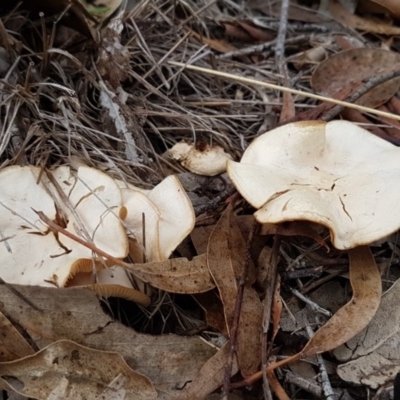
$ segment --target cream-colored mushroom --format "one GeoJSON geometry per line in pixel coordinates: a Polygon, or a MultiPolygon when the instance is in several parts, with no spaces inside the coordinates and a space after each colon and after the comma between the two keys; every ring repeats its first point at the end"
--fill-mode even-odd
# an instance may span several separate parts
{"type": "Polygon", "coordinates": [[[54,233],[39,217],[36,211],[41,211],[50,219],[71,233],[94,245],[115,258],[123,259],[128,254],[128,242],[126,233],[119,217],[126,213],[122,203],[121,191],[113,179],[98,170],[81,166],[76,174],[72,173],[68,167],[60,167],[51,172],[53,179],[50,179],[36,167],[27,167],[11,166],[0,171],[0,238],[0,275],[6,282],[28,285],[64,287],[77,273],[92,273],[95,268],[105,264],[89,249],[61,233],[54,233]]]}
{"type": "MultiPolygon", "coordinates": [[[[389,235],[400,228],[400,213],[393,212],[400,202],[400,149],[354,124],[346,121],[321,122],[305,121],[286,125],[266,133],[254,140],[245,152],[240,163],[228,162],[228,173],[234,184],[243,197],[258,210],[254,215],[260,223],[280,223],[285,221],[306,220],[323,225],[329,229],[333,245],[339,249],[348,250],[351,261],[349,265],[349,275],[370,282],[379,282],[380,272],[367,245],[389,235]]],[[[349,330],[344,329],[342,338],[347,340],[362,330],[371,320],[378,307],[381,294],[381,284],[368,286],[373,289],[371,303],[365,302],[359,310],[364,315],[356,325],[349,324],[349,330]]],[[[336,318],[342,318],[358,296],[343,307],[341,317],[337,313],[336,318]]],[[[321,327],[322,337],[325,331],[321,327]]],[[[314,347],[315,353],[320,351],[314,347]]]]}
{"type": "Polygon", "coordinates": [[[217,145],[211,146],[207,144],[199,146],[182,141],[175,144],[169,151],[169,153],[173,158],[181,163],[181,165],[193,173],[200,175],[213,176],[220,174],[226,171],[226,164],[228,160],[232,160],[232,157],[221,147],[217,145]]]}
{"type": "Polygon", "coordinates": [[[128,212],[124,221],[130,238],[130,254],[135,262],[149,262],[166,260],[175,249],[190,232],[194,228],[195,218],[193,207],[179,180],[176,176],[170,175],[150,191],[131,187],[122,189],[123,203],[128,212]]]}
{"type": "Polygon", "coordinates": [[[308,220],[325,226],[330,230],[332,243],[337,249],[349,249],[360,245],[369,244],[390,234],[400,228],[400,213],[391,212],[400,204],[400,149],[352,123],[345,121],[320,122],[314,121],[307,121],[289,124],[265,133],[253,141],[244,154],[240,163],[228,161],[228,174],[236,187],[246,200],[258,210],[254,215],[260,223],[277,223],[296,220],[308,220]]]}

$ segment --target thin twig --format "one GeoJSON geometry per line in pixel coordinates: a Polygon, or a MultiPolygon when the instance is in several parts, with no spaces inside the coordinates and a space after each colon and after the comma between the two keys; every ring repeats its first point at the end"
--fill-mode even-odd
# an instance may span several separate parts
{"type": "Polygon", "coordinates": [[[310,393],[314,396],[318,398],[321,398],[323,394],[322,390],[318,385],[318,384],[312,381],[306,379],[301,376],[294,373],[290,371],[288,371],[285,376],[285,382],[292,384],[293,384],[310,393]]]}
{"type": "Polygon", "coordinates": [[[93,244],[87,242],[65,229],[55,223],[41,211],[33,210],[39,217],[43,222],[47,224],[51,231],[61,233],[85,247],[91,250],[96,254],[112,262],[116,265],[122,266],[130,271],[134,271],[133,270],[134,265],[123,261],[117,258],[116,258],[100,249],[93,244]]]}
{"type": "Polygon", "coordinates": [[[234,187],[229,187],[214,197],[207,203],[203,205],[196,207],[195,208],[195,215],[198,216],[208,211],[214,210],[218,208],[221,204],[224,201],[230,196],[236,192],[236,188],[234,187]]]}
{"type": "MultiPolygon", "coordinates": [[[[277,38],[277,43],[275,47],[275,59],[277,67],[280,77],[280,83],[286,87],[290,88],[288,68],[286,62],[285,57],[285,42],[288,24],[288,18],[289,0],[282,0],[281,6],[280,19],[280,24],[278,33],[277,38]]],[[[283,105],[279,120],[280,124],[281,123],[294,116],[294,111],[293,100],[288,92],[283,92],[283,105]]]]}
{"type": "MultiPolygon", "coordinates": [[[[326,400],[337,400],[337,397],[332,388],[326,368],[325,363],[321,355],[317,353],[317,358],[320,370],[321,382],[322,389],[324,396],[326,400]]],[[[312,329],[309,325],[306,325],[306,330],[308,334],[310,339],[313,337],[314,333],[312,329]]]]}
{"type": "Polygon", "coordinates": [[[314,312],[322,314],[328,317],[329,317],[333,316],[331,312],[321,307],[310,299],[305,296],[297,290],[295,289],[291,289],[291,292],[298,298],[307,304],[314,312]]]}
{"type": "MultiPolygon", "coordinates": [[[[257,53],[261,53],[265,51],[273,48],[277,43],[277,39],[273,39],[275,40],[270,41],[260,44],[251,46],[237,50],[229,52],[216,56],[215,58],[223,60],[230,59],[236,57],[257,53]]],[[[293,38],[290,38],[285,41],[285,45],[291,45],[301,43],[309,40],[311,35],[300,35],[293,38]]]]}
{"type": "Polygon", "coordinates": [[[285,42],[288,24],[288,18],[289,0],[282,0],[281,5],[280,18],[278,34],[276,39],[275,54],[275,58],[277,66],[279,71],[283,68],[284,60],[285,46],[285,42]]]}

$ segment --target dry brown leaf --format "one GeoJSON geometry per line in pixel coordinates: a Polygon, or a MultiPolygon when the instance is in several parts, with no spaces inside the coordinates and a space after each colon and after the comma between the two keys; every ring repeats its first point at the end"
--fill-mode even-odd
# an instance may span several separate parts
{"type": "Polygon", "coordinates": [[[225,29],[224,36],[229,38],[235,39],[246,42],[251,42],[252,38],[250,34],[237,23],[237,21],[219,21],[219,22],[224,28],[225,29]]]}
{"type": "Polygon", "coordinates": [[[225,321],[229,333],[232,325],[238,289],[237,284],[235,270],[233,264],[234,257],[244,262],[244,254],[238,254],[237,249],[231,248],[229,243],[230,231],[230,224],[231,208],[227,208],[214,228],[209,239],[207,253],[207,261],[209,270],[218,289],[224,307],[225,321]]]}
{"type": "Polygon", "coordinates": [[[10,390],[28,397],[39,399],[78,399],[93,400],[101,398],[114,399],[149,400],[157,398],[157,393],[150,381],[144,376],[132,370],[119,353],[94,350],[77,344],[68,340],[61,340],[50,345],[33,355],[14,361],[0,363],[0,377],[10,390]],[[14,379],[9,382],[7,378],[11,376],[24,384],[22,389],[18,389],[13,386],[14,379]]]}
{"type": "MultiPolygon", "coordinates": [[[[247,239],[251,231],[255,228],[255,224],[259,225],[255,220],[253,216],[247,216],[251,218],[244,218],[238,217],[232,213],[229,219],[229,245],[231,246],[232,252],[231,256],[235,274],[237,278],[243,275],[244,269],[244,259],[247,249],[247,239]]],[[[247,284],[253,284],[256,280],[256,270],[252,259],[249,258],[247,268],[247,284]]]]}
{"type": "Polygon", "coordinates": [[[228,337],[228,332],[225,324],[223,306],[217,292],[216,291],[212,291],[193,295],[196,300],[204,310],[207,323],[207,325],[213,328],[217,331],[222,333],[226,337],[228,337]]]}
{"type": "MultiPolygon", "coordinates": [[[[194,246],[196,250],[197,254],[202,254],[207,252],[207,249],[209,238],[215,226],[216,225],[208,225],[206,226],[196,226],[190,234],[190,237],[194,246]]],[[[237,222],[244,237],[248,237],[253,228],[256,221],[253,215],[242,215],[234,217],[237,222]]]]}
{"type": "Polygon", "coordinates": [[[190,234],[190,237],[193,244],[197,253],[198,254],[202,254],[207,252],[207,249],[209,238],[213,229],[214,229],[214,225],[209,225],[207,226],[198,226],[194,228],[190,234]]]}
{"type": "Polygon", "coordinates": [[[251,37],[253,40],[261,42],[265,42],[273,40],[276,37],[276,33],[256,26],[251,20],[236,20],[235,22],[241,26],[251,37]]]}
{"type": "Polygon", "coordinates": [[[400,2],[397,0],[369,0],[370,2],[378,5],[389,11],[396,19],[400,19],[400,2]]]}
{"type": "MultiPolygon", "coordinates": [[[[347,342],[366,327],[374,316],[379,306],[381,297],[381,278],[380,273],[373,256],[368,246],[360,246],[353,249],[349,250],[349,258],[350,262],[349,275],[350,281],[353,291],[353,295],[350,301],[336,312],[326,324],[320,328],[308,342],[302,351],[282,361],[270,365],[266,370],[269,371],[288,363],[297,361],[301,358],[332,350],[347,342]]],[[[251,378],[256,380],[262,375],[258,373],[251,378]]]]}
{"type": "Polygon", "coordinates": [[[369,20],[371,19],[362,18],[354,14],[352,14],[343,7],[338,0],[330,0],[328,10],[330,15],[340,24],[347,28],[357,29],[365,32],[387,35],[400,35],[400,28],[389,24],[379,19],[369,20]]]}
{"type": "Polygon", "coordinates": [[[350,262],[349,277],[353,292],[352,299],[347,304],[337,311],[325,325],[318,330],[305,347],[301,353],[303,357],[325,352],[333,349],[348,341],[368,325],[375,314],[379,306],[381,297],[381,278],[380,273],[369,247],[365,246],[361,246],[354,249],[349,250],[349,258],[350,262]]]}
{"type": "Polygon", "coordinates": [[[34,351],[23,336],[20,333],[12,324],[4,314],[0,312],[0,330],[1,334],[0,339],[0,361],[11,361],[30,355],[34,354],[34,351]]]}
{"type": "MultiPolygon", "coordinates": [[[[392,71],[395,65],[400,63],[400,54],[382,49],[362,48],[356,48],[337,53],[333,55],[321,63],[315,70],[311,79],[311,85],[314,91],[330,96],[347,86],[361,85],[368,79],[392,71]]],[[[360,98],[356,103],[362,105],[369,107],[374,108],[388,101],[398,90],[400,86],[400,78],[394,78],[372,89],[360,98]]]]}
{"type": "MultiPolygon", "coordinates": [[[[208,266],[220,293],[224,309],[226,325],[229,333],[233,321],[238,289],[237,280],[244,273],[243,269],[246,261],[246,242],[232,212],[232,208],[228,207],[210,235],[208,247],[208,266]]],[[[249,376],[256,372],[260,362],[261,350],[260,338],[262,318],[262,306],[257,294],[250,284],[255,281],[255,275],[254,266],[249,268],[249,281],[244,288],[243,294],[242,309],[239,322],[237,345],[239,366],[243,376],[249,376]]]]}
{"type": "Polygon", "coordinates": [[[164,261],[141,264],[135,263],[133,273],[139,278],[155,287],[169,292],[185,294],[190,293],[201,293],[213,289],[215,285],[212,280],[210,273],[207,266],[207,254],[203,254],[195,257],[191,260],[184,258],[169,259],[164,261]]]}
{"type": "Polygon", "coordinates": [[[240,370],[244,377],[250,376],[257,372],[261,361],[261,339],[262,317],[262,304],[256,291],[250,286],[246,285],[244,288],[242,306],[238,329],[237,349],[237,353],[240,370]]]}
{"type": "MultiPolygon", "coordinates": [[[[182,391],[176,400],[203,400],[207,394],[211,393],[224,383],[225,367],[229,357],[229,347],[227,343],[205,364],[196,377],[188,387],[182,391]]],[[[231,374],[234,375],[238,370],[236,359],[234,359],[231,374]]]]}
{"type": "Polygon", "coordinates": [[[94,293],[86,289],[73,288],[69,289],[17,286],[17,290],[31,302],[27,303],[23,298],[15,295],[6,285],[0,285],[0,310],[7,315],[29,335],[33,343],[41,349],[56,341],[63,339],[73,340],[79,344],[100,350],[113,351],[120,353],[131,367],[137,372],[148,377],[157,389],[170,393],[177,392],[176,387],[182,387],[186,381],[192,380],[207,360],[215,354],[215,350],[199,338],[174,335],[156,336],[140,334],[131,329],[117,322],[104,313],[98,299],[94,293]]]}

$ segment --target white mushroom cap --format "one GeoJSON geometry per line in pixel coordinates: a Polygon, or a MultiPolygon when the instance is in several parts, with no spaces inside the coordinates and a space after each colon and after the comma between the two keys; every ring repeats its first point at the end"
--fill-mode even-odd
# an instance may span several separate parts
{"type": "Polygon", "coordinates": [[[124,221],[127,231],[129,239],[129,253],[135,262],[141,263],[145,261],[161,261],[159,237],[159,225],[160,213],[156,206],[145,194],[133,189],[122,189],[123,199],[124,205],[127,210],[127,215],[124,221]],[[142,233],[145,232],[145,241],[142,233]],[[144,258],[144,247],[146,249],[144,258]]]}
{"type": "Polygon", "coordinates": [[[323,225],[330,229],[332,244],[339,249],[347,249],[370,243],[390,234],[400,228],[400,213],[393,212],[400,203],[400,149],[354,124],[346,121],[319,122],[315,121],[303,121],[286,125],[265,133],[253,141],[244,154],[240,163],[228,161],[228,173],[237,189],[250,204],[259,210],[254,215],[260,223],[277,223],[296,220],[309,220],[323,225]]]}
{"type": "Polygon", "coordinates": [[[225,152],[223,148],[217,145],[213,146],[205,145],[197,148],[194,144],[190,144],[186,142],[177,142],[169,151],[170,155],[181,163],[181,165],[193,173],[206,176],[214,176],[222,173],[226,171],[226,164],[228,160],[232,160],[232,158],[229,154],[225,152]]]}
{"type": "MultiPolygon", "coordinates": [[[[41,211],[50,219],[60,224],[63,216],[67,218],[65,229],[85,240],[87,240],[73,214],[48,178],[43,173],[39,184],[37,184],[40,173],[40,168],[12,166],[0,171],[0,238],[0,275],[6,282],[29,285],[50,286],[64,286],[69,277],[80,271],[91,271],[96,258],[89,249],[60,233],[56,234],[52,232],[33,210],[41,211]]],[[[105,174],[92,168],[86,167],[79,168],[77,176],[73,175],[67,167],[61,167],[53,171],[53,175],[63,190],[75,212],[95,246],[117,258],[122,258],[127,255],[128,247],[126,234],[118,216],[123,209],[121,192],[117,184],[105,174]]]]}
{"type": "Polygon", "coordinates": [[[165,179],[153,189],[149,191],[138,189],[122,189],[123,197],[123,203],[127,210],[127,215],[124,221],[129,234],[133,235],[134,241],[130,241],[130,253],[136,262],[143,262],[143,250],[145,246],[146,261],[151,262],[156,261],[160,261],[168,259],[172,252],[191,231],[194,227],[195,221],[194,211],[191,203],[179,180],[176,176],[171,175],[165,179]],[[145,242],[143,239],[143,213],[145,216],[145,242]]]}

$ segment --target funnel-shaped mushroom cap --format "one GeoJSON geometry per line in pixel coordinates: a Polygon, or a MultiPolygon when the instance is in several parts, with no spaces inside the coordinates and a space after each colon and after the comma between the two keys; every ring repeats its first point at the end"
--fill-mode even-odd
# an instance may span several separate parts
{"type": "Polygon", "coordinates": [[[47,217],[60,225],[64,225],[65,229],[87,241],[91,240],[97,247],[117,258],[125,257],[128,250],[127,237],[119,217],[122,206],[122,196],[118,185],[104,173],[89,167],[81,167],[74,176],[67,167],[56,168],[52,173],[68,200],[73,213],[53,185],[43,173],[39,184],[40,169],[35,167],[22,167],[14,166],[0,170],[0,275],[6,282],[30,285],[49,286],[64,286],[69,277],[80,271],[92,271],[94,256],[90,250],[60,233],[55,235],[40,219],[34,210],[43,212],[47,217]],[[89,237],[85,236],[81,229],[83,225],[89,237]]]}
{"type": "Polygon", "coordinates": [[[194,211],[192,205],[179,180],[176,176],[171,175],[163,180],[163,181],[150,191],[128,188],[122,189],[124,206],[127,208],[127,215],[124,221],[129,235],[134,236],[135,242],[130,248],[130,252],[136,262],[143,262],[142,253],[145,247],[146,261],[150,262],[168,259],[172,252],[191,231],[194,227],[195,221],[194,211]],[[145,232],[145,241],[142,233],[145,232]]]}
{"type": "Polygon", "coordinates": [[[346,121],[318,122],[312,120],[285,125],[264,134],[254,140],[245,152],[240,163],[228,161],[228,173],[237,189],[249,203],[259,210],[254,215],[260,223],[277,223],[296,220],[309,220],[323,225],[330,229],[332,242],[337,249],[347,249],[372,242],[388,235],[400,228],[400,213],[394,212],[400,204],[400,149],[354,124],[346,121]]]}

